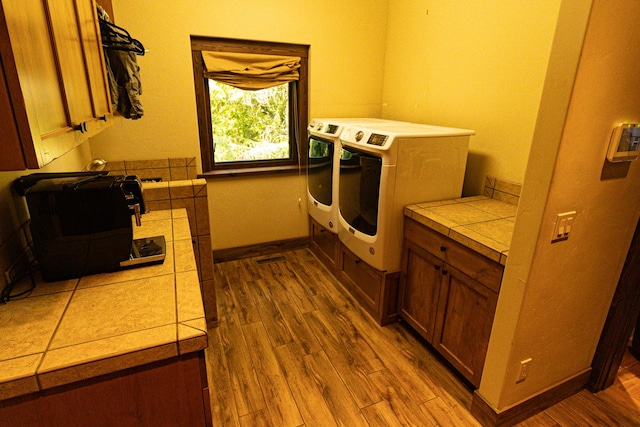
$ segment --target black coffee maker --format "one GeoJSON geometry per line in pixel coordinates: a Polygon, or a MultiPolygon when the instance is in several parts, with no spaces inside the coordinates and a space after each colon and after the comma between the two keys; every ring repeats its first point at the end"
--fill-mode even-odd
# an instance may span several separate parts
{"type": "Polygon", "coordinates": [[[14,183],[16,190],[26,198],[30,216],[30,226],[35,254],[44,280],[49,281],[63,280],[96,273],[114,271],[130,267],[162,262],[165,255],[165,241],[163,236],[133,241],[132,215],[137,224],[141,226],[141,215],[146,212],[141,182],[137,176],[110,175],[106,172],[85,172],[81,173],[38,173],[18,178],[14,183]]]}

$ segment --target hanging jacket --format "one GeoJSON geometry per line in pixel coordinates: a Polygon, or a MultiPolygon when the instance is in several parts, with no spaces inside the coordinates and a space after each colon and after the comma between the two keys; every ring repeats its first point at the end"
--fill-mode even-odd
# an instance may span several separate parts
{"type": "MultiPolygon", "coordinates": [[[[104,32],[102,35],[104,48],[104,53],[111,96],[112,108],[126,118],[131,119],[138,119],[142,117],[144,112],[140,99],[142,92],[140,76],[140,68],[137,63],[136,54],[130,51],[111,49],[107,47],[111,43],[122,42],[117,34],[104,32]]],[[[98,15],[100,19],[110,22],[108,14],[102,7],[98,6],[98,15]]]]}

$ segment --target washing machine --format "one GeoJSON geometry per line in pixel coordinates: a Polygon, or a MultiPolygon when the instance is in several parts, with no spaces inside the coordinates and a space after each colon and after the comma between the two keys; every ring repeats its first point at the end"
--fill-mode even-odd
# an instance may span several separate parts
{"type": "Polygon", "coordinates": [[[470,138],[475,132],[470,130],[420,124],[400,123],[381,123],[377,124],[345,126],[340,135],[341,147],[339,164],[338,193],[339,206],[338,225],[339,240],[360,259],[379,271],[393,272],[400,269],[403,234],[403,208],[409,204],[461,197],[470,138]]]}
{"type": "Polygon", "coordinates": [[[403,123],[396,121],[373,118],[317,118],[311,120],[308,126],[308,146],[307,191],[308,211],[311,217],[317,221],[320,225],[334,234],[338,234],[338,188],[340,148],[340,135],[345,126],[389,123],[403,123]]]}

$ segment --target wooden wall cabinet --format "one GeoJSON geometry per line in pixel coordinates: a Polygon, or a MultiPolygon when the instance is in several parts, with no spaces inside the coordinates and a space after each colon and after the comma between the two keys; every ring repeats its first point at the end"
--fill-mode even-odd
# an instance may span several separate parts
{"type": "Polygon", "coordinates": [[[12,107],[2,112],[3,125],[0,134],[14,134],[10,141],[3,140],[3,149],[11,152],[0,157],[0,170],[18,170],[41,167],[67,152],[110,125],[112,116],[110,97],[95,2],[91,0],[2,0],[0,4],[0,59],[5,89],[0,91],[0,105],[12,107]],[[4,126],[15,128],[15,132],[5,131],[4,126]]]}
{"type": "Polygon", "coordinates": [[[398,313],[405,320],[463,375],[474,386],[479,386],[487,349],[503,272],[503,266],[418,223],[410,218],[405,218],[405,240],[398,300],[398,313]]]}

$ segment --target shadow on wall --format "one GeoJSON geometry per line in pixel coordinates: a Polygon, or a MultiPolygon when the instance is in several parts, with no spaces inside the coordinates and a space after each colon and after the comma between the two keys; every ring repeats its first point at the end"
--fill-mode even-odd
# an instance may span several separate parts
{"type": "Polygon", "coordinates": [[[466,173],[463,188],[463,196],[466,197],[479,195],[483,194],[485,184],[483,180],[475,176],[470,175],[469,171],[474,171],[483,172],[477,176],[485,177],[489,156],[474,152],[469,152],[467,158],[466,173]]]}

